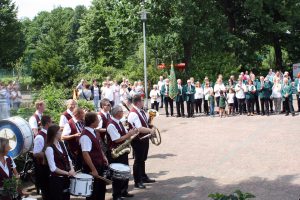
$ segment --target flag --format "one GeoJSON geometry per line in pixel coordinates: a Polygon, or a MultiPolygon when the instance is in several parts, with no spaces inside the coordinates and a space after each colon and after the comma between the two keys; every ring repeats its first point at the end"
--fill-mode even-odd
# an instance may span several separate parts
{"type": "Polygon", "coordinates": [[[177,96],[178,90],[176,77],[174,68],[173,63],[173,62],[172,60],[170,73],[169,80],[169,96],[172,100],[173,99],[177,96]]]}

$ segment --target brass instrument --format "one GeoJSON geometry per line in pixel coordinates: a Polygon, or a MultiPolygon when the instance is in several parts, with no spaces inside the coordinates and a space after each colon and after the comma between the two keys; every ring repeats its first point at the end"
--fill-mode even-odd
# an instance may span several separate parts
{"type": "Polygon", "coordinates": [[[114,149],[112,149],[111,155],[113,159],[114,159],[126,153],[128,153],[128,155],[131,151],[131,146],[130,148],[131,142],[138,134],[137,134],[128,139],[123,143],[116,148],[114,149]]]}
{"type": "Polygon", "coordinates": [[[154,117],[158,116],[159,114],[156,110],[152,109],[150,109],[148,110],[149,116],[149,124],[151,128],[152,126],[155,130],[155,134],[153,136],[151,133],[150,138],[150,139],[153,144],[157,146],[161,144],[161,135],[159,129],[155,126],[153,125],[153,121],[154,117]]]}

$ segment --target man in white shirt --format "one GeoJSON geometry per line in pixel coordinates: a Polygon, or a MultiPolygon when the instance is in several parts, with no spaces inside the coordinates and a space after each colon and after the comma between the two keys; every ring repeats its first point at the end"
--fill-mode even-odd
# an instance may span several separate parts
{"type": "Polygon", "coordinates": [[[244,84],[242,79],[239,79],[239,80],[235,87],[236,97],[238,102],[239,112],[241,116],[243,113],[245,101],[245,96],[246,88],[245,84],[244,84]]]}
{"type": "MultiPolygon", "coordinates": [[[[159,79],[158,84],[157,82],[159,92],[161,93],[162,87],[164,84],[163,76],[160,76],[159,79]]],[[[163,95],[161,95],[161,102],[160,100],[161,103],[160,108],[163,108],[163,95]]]]}
{"type": "Polygon", "coordinates": [[[45,156],[44,150],[47,140],[47,132],[48,128],[52,125],[52,121],[50,116],[43,115],[41,119],[41,124],[42,128],[41,129],[37,135],[34,140],[34,145],[33,149],[34,161],[36,177],[36,184],[41,190],[42,195],[42,199],[45,200],[49,199],[49,177],[50,173],[45,156]]]}
{"type": "Polygon", "coordinates": [[[35,112],[33,115],[34,116],[31,116],[29,120],[29,124],[34,134],[35,137],[37,135],[39,130],[40,130],[41,122],[41,118],[43,114],[43,113],[45,110],[46,106],[44,102],[44,101],[39,100],[35,102],[36,111],[35,112]]]}
{"type": "Polygon", "coordinates": [[[128,121],[131,126],[133,126],[133,128],[137,128],[140,134],[138,137],[133,140],[131,144],[133,149],[135,153],[135,158],[133,168],[133,174],[136,188],[142,189],[146,188],[144,184],[142,183],[152,183],[156,181],[154,180],[149,178],[146,173],[145,170],[145,162],[147,159],[149,147],[149,137],[145,138],[142,137],[146,135],[152,136],[150,135],[155,134],[155,129],[149,127],[148,123],[148,119],[144,111],[142,110],[144,103],[140,95],[135,95],[132,100],[133,106],[130,113],[128,117],[128,121]]]}
{"type": "MultiPolygon", "coordinates": [[[[128,139],[132,136],[138,133],[137,129],[132,129],[128,132],[123,125],[120,120],[123,118],[123,110],[122,106],[118,105],[112,109],[112,116],[113,116],[109,122],[107,129],[108,137],[107,137],[109,149],[108,156],[109,163],[119,163],[127,165],[129,165],[128,160],[128,153],[125,153],[116,158],[113,158],[111,154],[113,149],[117,148],[120,144],[121,145],[128,139]]],[[[128,193],[128,184],[129,180],[127,179],[128,180],[113,179],[113,200],[119,200],[123,198],[121,197],[133,197],[133,195],[128,193]]]]}
{"type": "Polygon", "coordinates": [[[109,81],[107,84],[107,87],[104,88],[103,94],[104,98],[105,98],[109,99],[110,103],[112,106],[113,108],[114,104],[114,91],[112,87],[111,88],[111,84],[109,81]]]}
{"type": "Polygon", "coordinates": [[[77,106],[77,102],[75,100],[71,99],[69,99],[69,101],[68,99],[66,103],[67,107],[67,110],[63,112],[63,113],[60,118],[59,127],[60,125],[61,129],[62,131],[64,127],[73,116],[74,118],[73,112],[74,110],[77,106]]]}

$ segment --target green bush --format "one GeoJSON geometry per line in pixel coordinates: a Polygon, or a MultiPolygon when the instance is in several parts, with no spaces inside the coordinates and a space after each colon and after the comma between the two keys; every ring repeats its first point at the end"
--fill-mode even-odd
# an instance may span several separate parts
{"type": "Polygon", "coordinates": [[[87,111],[94,111],[94,105],[92,101],[80,100],[77,101],[78,107],[79,107],[87,111]]]}
{"type": "Polygon", "coordinates": [[[239,190],[236,190],[236,191],[229,195],[221,194],[222,193],[209,194],[208,197],[212,198],[214,200],[244,200],[252,198],[256,198],[255,197],[253,194],[249,193],[244,193],[239,190]]]}

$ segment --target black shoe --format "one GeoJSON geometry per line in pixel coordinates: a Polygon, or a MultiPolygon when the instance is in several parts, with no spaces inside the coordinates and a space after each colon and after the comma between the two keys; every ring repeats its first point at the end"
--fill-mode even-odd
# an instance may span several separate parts
{"type": "Polygon", "coordinates": [[[285,116],[288,116],[289,114],[290,113],[286,113],[285,116]]]}
{"type": "Polygon", "coordinates": [[[180,115],[176,115],[177,118],[182,116],[180,115]]]}
{"type": "Polygon", "coordinates": [[[295,116],[295,113],[292,113],[292,116],[295,116]]]}
{"type": "Polygon", "coordinates": [[[153,179],[147,178],[143,178],[145,179],[142,179],[143,183],[152,183],[157,182],[153,179]]]}
{"type": "Polygon", "coordinates": [[[143,185],[143,183],[135,183],[134,187],[137,188],[141,189],[145,189],[146,187],[147,186],[143,185]]]}
{"type": "Polygon", "coordinates": [[[122,197],[129,198],[134,197],[134,195],[127,192],[123,194],[122,193],[122,197]]]}
{"type": "Polygon", "coordinates": [[[167,117],[169,117],[168,113],[166,116],[167,117]]]}

